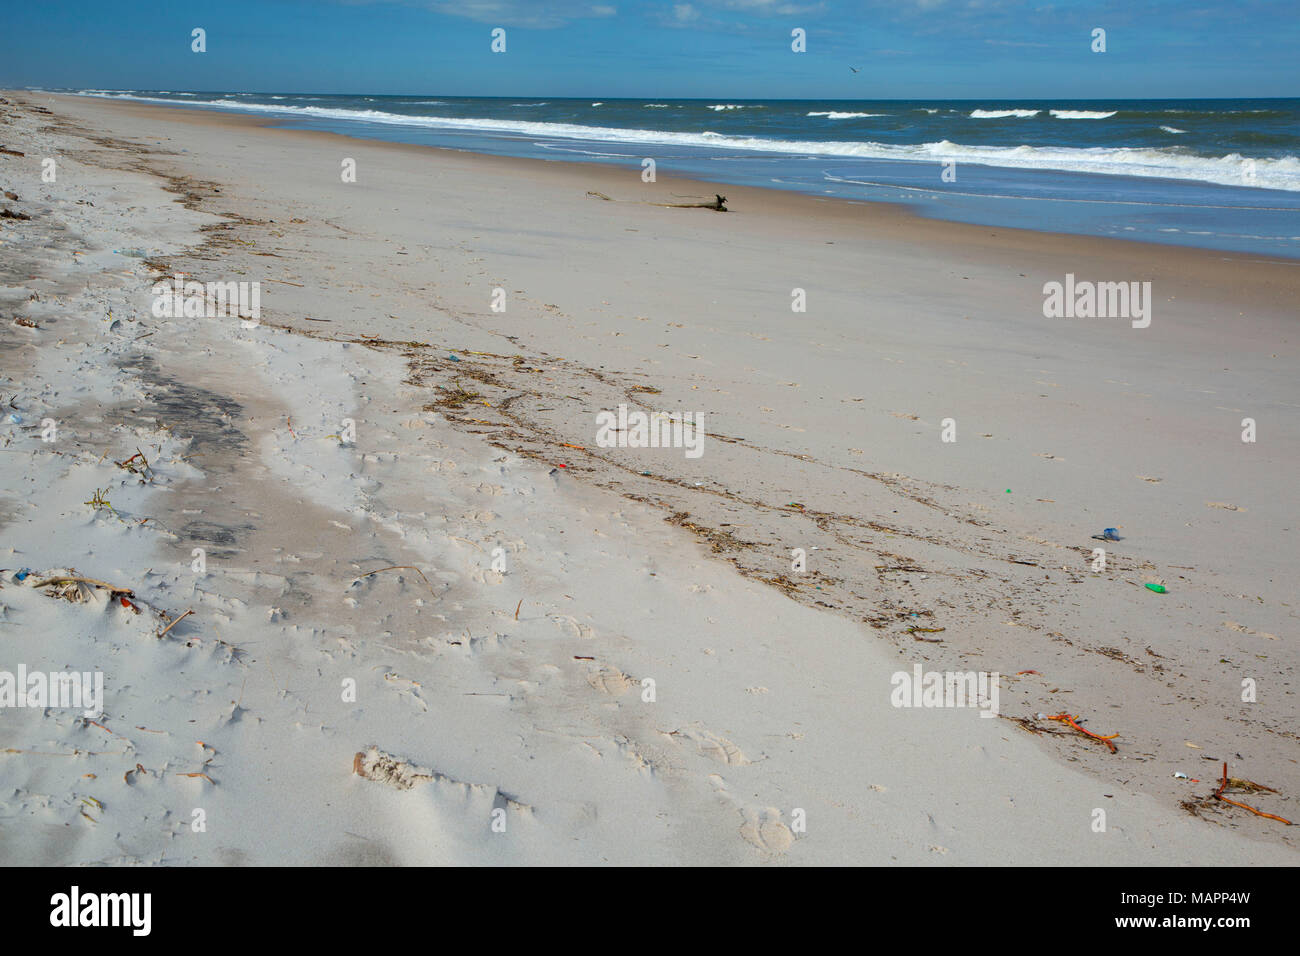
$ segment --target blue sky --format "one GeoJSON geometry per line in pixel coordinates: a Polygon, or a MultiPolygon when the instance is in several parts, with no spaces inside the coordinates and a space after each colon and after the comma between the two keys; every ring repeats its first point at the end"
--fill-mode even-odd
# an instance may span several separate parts
{"type": "Polygon", "coordinates": [[[1300,96],[1300,0],[1102,0],[691,0],[687,2],[608,0],[239,0],[203,3],[186,0],[41,0],[6,4],[0,36],[0,86],[16,87],[493,95],[803,98],[1053,98],[1300,96]],[[490,52],[490,30],[506,28],[506,54],[490,52]],[[206,29],[207,53],[190,52],[190,30],[206,29]],[[791,52],[791,29],[807,31],[807,53],[791,52]],[[1091,52],[1091,30],[1106,29],[1107,53],[1091,52]]]}

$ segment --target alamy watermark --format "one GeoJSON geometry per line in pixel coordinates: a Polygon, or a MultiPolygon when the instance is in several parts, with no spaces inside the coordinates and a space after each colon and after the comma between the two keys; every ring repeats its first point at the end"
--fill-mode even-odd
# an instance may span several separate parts
{"type": "Polygon", "coordinates": [[[13,707],[54,708],[81,708],[85,717],[94,718],[102,714],[104,676],[102,672],[56,672],[30,671],[21,663],[16,673],[0,669],[0,708],[13,707]]]}
{"type": "Polygon", "coordinates": [[[1044,300],[1043,315],[1049,318],[1120,318],[1131,319],[1132,328],[1145,328],[1150,325],[1152,315],[1151,282],[1094,282],[1086,280],[1076,282],[1074,274],[1066,274],[1064,283],[1053,281],[1045,283],[1043,287],[1044,300]]]}
{"type": "Polygon", "coordinates": [[[154,299],[151,312],[155,318],[231,316],[240,318],[246,327],[255,326],[260,319],[260,282],[210,282],[186,281],[183,275],[177,274],[172,280],[159,280],[151,289],[154,299]]]}
{"type": "Polygon", "coordinates": [[[57,893],[50,897],[51,912],[49,919],[51,926],[59,928],[94,927],[115,927],[130,928],[135,937],[149,936],[151,929],[152,894],[147,892],[117,893],[82,893],[78,885],[73,885],[68,893],[57,893]]]}
{"type": "Polygon", "coordinates": [[[602,448],[622,447],[627,448],[685,448],[685,458],[693,459],[702,456],[705,432],[702,423],[702,413],[684,413],[674,416],[663,412],[649,413],[639,410],[630,410],[626,404],[620,404],[617,411],[601,411],[596,414],[597,431],[596,444],[602,448]]]}
{"type": "Polygon", "coordinates": [[[895,672],[891,678],[892,691],[889,699],[894,707],[955,708],[978,707],[982,718],[998,716],[1000,672],[923,672],[922,664],[916,663],[911,674],[904,671],[895,672]]]}

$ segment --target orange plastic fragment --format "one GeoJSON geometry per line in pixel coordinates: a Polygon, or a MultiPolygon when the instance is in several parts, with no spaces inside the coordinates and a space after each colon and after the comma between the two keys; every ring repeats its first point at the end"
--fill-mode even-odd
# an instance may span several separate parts
{"type": "Polygon", "coordinates": [[[1102,741],[1109,749],[1112,753],[1116,753],[1116,747],[1111,741],[1120,734],[1104,735],[1099,735],[1092,732],[1076,723],[1078,716],[1071,717],[1068,713],[1062,713],[1060,714],[1048,717],[1046,719],[1065,722],[1078,731],[1088,737],[1102,741]]]}
{"type": "Polygon", "coordinates": [[[1219,788],[1213,793],[1214,798],[1226,803],[1249,811],[1256,815],[1278,821],[1288,825],[1293,825],[1292,821],[1279,816],[1264,812],[1245,804],[1230,799],[1222,795],[1223,790],[1227,787],[1229,780],[1227,776],[1227,765],[1226,760],[1223,765],[1223,773],[1219,788]]]}

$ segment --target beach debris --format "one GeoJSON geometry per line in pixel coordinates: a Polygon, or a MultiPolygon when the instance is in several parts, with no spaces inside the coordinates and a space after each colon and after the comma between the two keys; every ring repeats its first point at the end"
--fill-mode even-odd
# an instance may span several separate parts
{"type": "Polygon", "coordinates": [[[458,385],[453,388],[444,388],[445,394],[436,401],[424,407],[424,411],[433,411],[439,408],[462,409],[466,403],[476,401],[482,398],[480,393],[469,391],[458,385]]]}
{"type": "Polygon", "coordinates": [[[215,786],[215,781],[205,772],[200,771],[198,772],[179,772],[174,775],[190,778],[201,778],[206,780],[215,786]]]}
{"type": "Polygon", "coordinates": [[[1105,541],[1117,541],[1122,540],[1116,528],[1105,528],[1100,535],[1091,535],[1093,539],[1105,541]]]}
{"type": "Polygon", "coordinates": [[[368,750],[355,753],[353,763],[353,773],[365,779],[386,784],[399,790],[410,790],[417,784],[431,781],[436,777],[433,773],[371,746],[368,750]]]}
{"type": "Polygon", "coordinates": [[[587,191],[588,196],[611,202],[628,202],[670,208],[702,208],[722,212],[730,211],[726,208],[727,197],[715,193],[714,202],[684,203],[662,203],[637,200],[619,200],[597,191],[587,191]]]}
{"type": "Polygon", "coordinates": [[[1246,780],[1235,778],[1229,778],[1227,774],[1227,761],[1223,763],[1222,777],[1219,786],[1212,795],[1213,799],[1247,810],[1256,815],[1270,819],[1289,825],[1294,825],[1290,820],[1276,815],[1264,812],[1246,804],[1233,800],[1223,796],[1224,791],[1230,788],[1250,792],[1263,792],[1278,793],[1275,789],[1246,780]]]}
{"type": "Polygon", "coordinates": [[[368,572],[357,578],[352,582],[354,585],[364,579],[386,571],[399,570],[410,570],[419,575],[431,592],[436,598],[436,593],[427,578],[421,570],[414,566],[389,566],[368,572]]]}
{"type": "Polygon", "coordinates": [[[15,212],[7,207],[0,211],[0,219],[7,219],[27,221],[31,221],[31,216],[21,212],[15,212]]]}
{"type": "Polygon", "coordinates": [[[122,602],[123,606],[139,613],[139,608],[129,600],[135,597],[133,589],[120,587],[98,580],[77,575],[71,570],[60,569],[53,572],[46,572],[50,575],[29,585],[37,589],[49,588],[48,594],[75,603],[86,603],[97,590],[107,591],[110,601],[116,599],[122,602]]]}
{"type": "Polygon", "coordinates": [[[519,600],[516,610],[514,614],[514,620],[518,621],[521,607],[522,607],[522,599],[519,600]]]}
{"type": "Polygon", "coordinates": [[[934,633],[940,633],[947,629],[943,627],[921,627],[916,625],[912,625],[904,629],[904,633],[912,634],[915,640],[937,643],[942,642],[942,639],[934,638],[926,638],[918,637],[917,634],[934,633]]]}
{"type": "Polygon", "coordinates": [[[154,473],[147,459],[137,446],[137,453],[122,461],[114,461],[118,467],[149,480],[153,479],[154,473]]]}
{"type": "Polygon", "coordinates": [[[1162,594],[1167,593],[1167,588],[1162,584],[1148,582],[1144,584],[1145,588],[1155,593],[1162,594]]]}
{"type": "Polygon", "coordinates": [[[1079,725],[1077,721],[1081,719],[1078,715],[1072,716],[1064,712],[1059,714],[1045,717],[1046,720],[1059,721],[1067,724],[1079,732],[1088,737],[1099,740],[1105,744],[1111,752],[1115,753],[1117,749],[1111,741],[1120,734],[1102,735],[1096,734],[1079,725]]]}
{"type": "Polygon", "coordinates": [[[116,513],[115,509],[104,495],[108,492],[108,488],[96,489],[92,498],[84,503],[93,507],[95,511],[106,509],[116,513]]]}
{"type": "Polygon", "coordinates": [[[160,632],[156,635],[160,639],[163,637],[177,624],[182,620],[194,613],[193,609],[188,609],[186,612],[173,620],[160,632]]]}

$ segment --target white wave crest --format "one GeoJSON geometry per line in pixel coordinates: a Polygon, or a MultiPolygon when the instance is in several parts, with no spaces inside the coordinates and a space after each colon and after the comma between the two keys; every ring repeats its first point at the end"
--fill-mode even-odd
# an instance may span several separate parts
{"type": "Polygon", "coordinates": [[[854,118],[877,117],[887,115],[883,114],[858,112],[819,111],[817,112],[808,112],[806,115],[810,117],[823,117],[834,120],[854,118]]]}
{"type": "Polygon", "coordinates": [[[1028,118],[1038,115],[1042,110],[1017,109],[1005,110],[988,110],[976,109],[969,114],[970,118],[990,119],[1007,118],[1028,118]]]}
{"type": "Polygon", "coordinates": [[[1117,111],[1103,112],[1098,111],[1076,110],[1049,110],[1051,116],[1060,119],[1106,119],[1115,116],[1117,111]]]}

